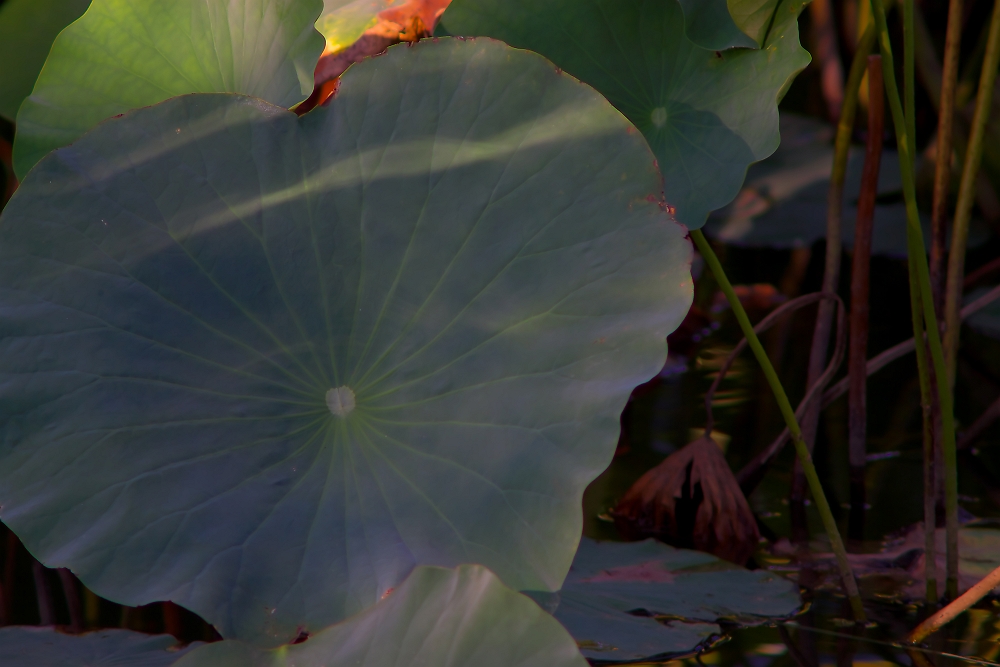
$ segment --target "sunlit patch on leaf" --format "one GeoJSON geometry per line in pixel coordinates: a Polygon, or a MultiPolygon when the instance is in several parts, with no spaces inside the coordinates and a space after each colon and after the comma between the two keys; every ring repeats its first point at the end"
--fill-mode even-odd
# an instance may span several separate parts
{"type": "Polygon", "coordinates": [[[566,0],[454,0],[442,17],[443,30],[455,35],[487,35],[516,46],[536,51],[601,92],[643,132],[657,157],[664,176],[665,200],[674,207],[676,219],[690,228],[701,228],[709,212],[730,203],[739,190],[749,164],[769,156],[779,144],[777,103],[792,78],[809,62],[809,55],[799,44],[797,18],[805,4],[799,0],[784,0],[776,5],[732,3],[748,13],[738,23],[752,34],[750,38],[738,29],[724,2],[702,0],[566,0]],[[729,46],[752,47],[759,37],[762,48],[725,48],[729,46]],[[765,29],[759,28],[759,16],[768,16],[765,29]]]}
{"type": "Polygon", "coordinates": [[[29,96],[18,112],[14,150],[14,166],[19,179],[49,151],[73,142],[97,123],[132,109],[148,106],[178,95],[197,92],[238,92],[287,108],[305,99],[313,89],[313,72],[323,47],[323,38],[312,26],[321,12],[322,0],[245,0],[237,3],[221,0],[94,0],[85,14],[57,37],[29,96]]]}

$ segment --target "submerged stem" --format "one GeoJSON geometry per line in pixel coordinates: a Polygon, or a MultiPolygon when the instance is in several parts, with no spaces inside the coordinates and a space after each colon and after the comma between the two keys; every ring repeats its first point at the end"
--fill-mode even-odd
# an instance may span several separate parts
{"type": "MultiPolygon", "coordinates": [[[[937,377],[946,378],[944,353],[934,308],[925,246],[917,208],[914,172],[913,144],[895,78],[894,62],[883,0],[871,0],[878,30],[886,90],[895,128],[907,217],[908,260],[911,266],[910,275],[911,304],[914,312],[914,339],[921,340],[923,332],[919,330],[916,311],[920,309],[925,327],[933,368],[937,377]]],[[[952,397],[947,382],[937,382],[937,388],[941,408],[942,430],[942,442],[945,465],[945,493],[948,540],[948,590],[957,589],[957,487],[954,426],[952,397]]],[[[904,28],[909,28],[906,43],[913,45],[913,21],[905,21],[904,28]]],[[[921,374],[921,383],[930,383],[926,367],[921,374]]],[[[913,14],[912,0],[907,0],[907,11],[913,14]]],[[[912,47],[907,55],[912,60],[913,52],[912,47]]]]}
{"type": "Polygon", "coordinates": [[[712,272],[726,297],[755,356],[762,369],[787,425],[800,462],[838,563],[844,587],[849,599],[856,621],[864,622],[866,617],[855,579],[847,558],[846,550],[808,449],[805,443],[793,409],[775,370],[755,333],[746,313],[715,254],[701,230],[691,230],[690,235],[712,272]]]}

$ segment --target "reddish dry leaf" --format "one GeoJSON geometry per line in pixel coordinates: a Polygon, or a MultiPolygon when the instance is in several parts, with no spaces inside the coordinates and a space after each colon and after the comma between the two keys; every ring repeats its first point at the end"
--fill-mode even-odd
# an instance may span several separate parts
{"type": "Polygon", "coordinates": [[[316,87],[311,104],[303,103],[304,110],[326,102],[333,93],[321,91],[324,85],[337,78],[351,65],[368,57],[380,54],[391,45],[401,42],[414,42],[431,34],[438,20],[452,0],[410,0],[404,4],[384,10],[378,14],[378,23],[369,29],[352,45],[339,51],[323,53],[314,72],[316,87]]]}
{"type": "Polygon", "coordinates": [[[753,555],[759,540],[757,524],[749,505],[717,444],[709,438],[701,437],[672,455],[644,475],[631,487],[612,513],[619,531],[626,539],[638,540],[653,537],[678,547],[692,548],[711,553],[720,558],[742,565],[753,555]]]}

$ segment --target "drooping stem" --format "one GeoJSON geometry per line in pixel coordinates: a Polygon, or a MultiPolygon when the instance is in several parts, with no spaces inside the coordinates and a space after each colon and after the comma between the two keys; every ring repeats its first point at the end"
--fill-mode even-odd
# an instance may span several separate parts
{"type": "Polygon", "coordinates": [[[960,329],[958,315],[964,277],[964,261],[971,211],[976,189],[976,181],[982,156],[985,132],[992,104],[993,86],[1000,60],[1000,2],[994,5],[990,26],[971,131],[962,172],[953,228],[952,242],[949,256],[945,311],[945,345],[948,373],[948,383],[953,386],[960,329]]]}
{"type": "MultiPolygon", "coordinates": [[[[872,0],[882,56],[885,85],[896,134],[907,219],[908,260],[911,266],[910,275],[911,305],[914,315],[914,338],[919,341],[923,333],[917,325],[918,308],[924,322],[931,360],[937,377],[947,378],[941,338],[934,309],[925,247],[917,209],[912,144],[900,96],[894,74],[894,63],[883,0],[872,0]]],[[[949,589],[957,587],[957,478],[955,474],[955,440],[952,397],[946,382],[938,382],[937,386],[942,418],[942,442],[946,471],[945,487],[946,513],[948,520],[948,579],[949,589]]],[[[913,44],[912,21],[904,22],[904,28],[910,28],[906,43],[913,44]]],[[[921,374],[921,382],[930,382],[926,368],[921,374]]],[[[912,0],[906,0],[906,11],[913,12],[912,0]]],[[[912,59],[912,47],[908,55],[912,59]]]]}
{"type": "Polygon", "coordinates": [[[802,433],[788,398],[774,368],[754,331],[747,315],[713,250],[701,230],[691,230],[690,235],[712,272],[729,303],[773,393],[788,428],[800,462],[838,563],[844,588],[850,601],[856,622],[864,622],[866,618],[856,581],[847,558],[846,550],[808,449],[802,437],[802,433]]]}
{"type": "Polygon", "coordinates": [[[882,147],[884,112],[884,99],[880,56],[872,55],[868,57],[869,106],[867,145],[857,212],[851,279],[850,335],[849,352],[849,435],[850,501],[849,538],[854,544],[863,541],[866,498],[866,454],[867,426],[866,392],[867,376],[866,369],[869,322],[870,261],[874,212],[877,194],[882,147]]]}
{"type": "Polygon", "coordinates": [[[939,629],[976,603],[1000,584],[1000,567],[998,567],[973,586],[961,596],[920,624],[910,635],[907,639],[912,643],[918,643],[928,636],[939,629]]]}
{"type": "Polygon", "coordinates": [[[946,242],[948,201],[952,156],[952,141],[954,121],[955,98],[958,75],[959,51],[961,40],[963,0],[950,0],[945,44],[938,119],[935,173],[931,225],[930,275],[936,311],[939,317],[943,316],[944,298],[944,259],[946,242]]]}
{"type": "MultiPolygon", "coordinates": [[[[789,439],[789,433],[787,427],[768,447],[759,453],[738,472],[737,479],[745,495],[749,496],[762,478],[766,467],[782,449],[789,439]]],[[[866,372],[869,377],[888,365],[915,350],[915,339],[911,338],[879,353],[867,361],[866,372]]],[[[960,313],[963,320],[978,312],[990,304],[1000,299],[1000,285],[969,304],[963,307],[960,313]]],[[[825,409],[848,391],[849,378],[846,377],[822,392],[821,409],[825,409]]],[[[803,405],[810,402],[825,378],[821,378],[817,385],[811,387],[799,408],[797,414],[803,413],[803,405]]],[[[926,346],[924,346],[922,363],[926,364],[926,346]]]]}

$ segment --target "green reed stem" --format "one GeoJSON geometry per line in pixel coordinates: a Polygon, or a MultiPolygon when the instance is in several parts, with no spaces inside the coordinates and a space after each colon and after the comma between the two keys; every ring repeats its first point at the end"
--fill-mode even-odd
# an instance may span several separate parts
{"type": "Polygon", "coordinates": [[[958,313],[960,306],[964,276],[964,262],[972,205],[974,201],[977,177],[982,156],[986,125],[990,115],[994,82],[1000,60],[1000,2],[994,6],[980,79],[973,121],[963,167],[953,227],[952,243],[949,256],[945,313],[946,320],[945,341],[949,383],[953,386],[960,328],[958,313]]]}
{"type": "Polygon", "coordinates": [[[810,453],[803,438],[798,421],[780,380],[763,347],[755,333],[747,315],[713,250],[701,230],[691,230],[690,235],[712,272],[729,303],[751,348],[761,367],[778,404],[787,426],[798,457],[838,563],[844,587],[849,599],[856,622],[866,622],[866,616],[854,576],[847,558],[846,550],[835,520],[823,490],[810,453]]]}
{"type": "MultiPolygon", "coordinates": [[[[947,378],[943,348],[933,302],[926,251],[916,203],[913,142],[895,79],[895,69],[883,0],[871,0],[879,36],[886,90],[895,128],[907,216],[908,259],[912,266],[910,273],[911,304],[918,304],[922,313],[935,375],[939,378],[947,378]]],[[[952,395],[947,382],[937,382],[942,417],[942,445],[945,468],[945,491],[947,546],[947,588],[949,596],[957,591],[957,471],[952,395]]],[[[912,63],[913,53],[913,20],[904,21],[904,43],[912,46],[905,55],[912,63]]],[[[906,0],[904,9],[912,18],[913,0],[906,0]]],[[[923,332],[914,326],[914,336],[921,336],[923,332]]],[[[930,382],[925,376],[922,381],[930,382]]]]}

